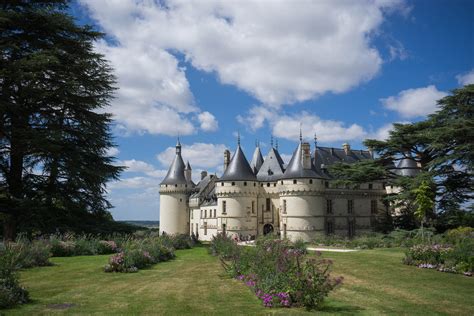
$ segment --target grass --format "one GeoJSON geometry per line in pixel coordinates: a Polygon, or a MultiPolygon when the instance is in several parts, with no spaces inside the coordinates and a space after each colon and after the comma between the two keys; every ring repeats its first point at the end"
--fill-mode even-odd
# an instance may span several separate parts
{"type": "MultiPolygon", "coordinates": [[[[168,315],[189,314],[197,315],[222,314],[240,315],[259,314],[306,314],[305,309],[266,309],[242,282],[225,277],[217,259],[208,255],[205,248],[200,247],[189,250],[179,250],[175,260],[157,264],[152,268],[129,274],[107,273],[102,272],[103,265],[107,262],[108,256],[88,256],[64,258],[53,258],[54,266],[30,269],[21,272],[21,282],[29,289],[33,302],[4,312],[8,315],[29,314],[35,315],[63,313],[72,314],[164,314],[168,315]]],[[[328,253],[324,255],[335,260],[334,274],[345,276],[345,284],[330,295],[325,306],[321,312],[325,314],[424,314],[441,314],[474,315],[474,279],[462,276],[419,269],[401,264],[402,251],[395,249],[361,251],[354,253],[328,253]]]]}

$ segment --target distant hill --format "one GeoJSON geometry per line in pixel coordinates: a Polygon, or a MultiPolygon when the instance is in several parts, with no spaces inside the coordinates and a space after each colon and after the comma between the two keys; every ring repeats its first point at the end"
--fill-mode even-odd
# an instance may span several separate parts
{"type": "Polygon", "coordinates": [[[128,220],[126,221],[119,221],[121,222],[133,225],[138,226],[149,228],[158,228],[159,226],[159,221],[146,221],[132,220],[128,220]]]}

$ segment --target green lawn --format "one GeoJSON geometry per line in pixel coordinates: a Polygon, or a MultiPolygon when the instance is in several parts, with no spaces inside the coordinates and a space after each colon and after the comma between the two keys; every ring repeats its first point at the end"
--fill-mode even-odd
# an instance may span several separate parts
{"type": "MultiPolygon", "coordinates": [[[[186,314],[246,314],[299,314],[307,313],[302,309],[269,309],[262,307],[260,302],[242,282],[225,277],[217,259],[208,255],[205,248],[178,251],[176,260],[158,264],[152,268],[129,274],[107,273],[102,272],[102,266],[106,263],[108,256],[89,256],[65,258],[52,258],[55,266],[31,269],[21,272],[21,280],[30,292],[33,302],[7,311],[7,314],[50,314],[59,313],[82,314],[167,314],[171,315],[186,314]]],[[[338,314],[441,314],[474,315],[474,279],[463,276],[418,269],[400,263],[403,253],[399,250],[383,250],[361,251],[354,253],[328,253],[324,256],[335,260],[334,274],[345,276],[345,284],[330,295],[322,312],[338,314]]]]}

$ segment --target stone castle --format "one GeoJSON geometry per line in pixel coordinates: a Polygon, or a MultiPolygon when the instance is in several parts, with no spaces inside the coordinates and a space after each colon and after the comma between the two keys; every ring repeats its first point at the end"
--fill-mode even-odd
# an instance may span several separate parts
{"type": "MultiPolygon", "coordinates": [[[[383,195],[394,188],[385,186],[382,182],[365,183],[353,188],[337,185],[334,178],[328,170],[328,166],[338,162],[352,163],[373,158],[371,151],[353,150],[347,142],[340,148],[319,147],[316,142],[312,153],[309,143],[303,142],[301,137],[289,163],[285,165],[278,151],[278,146],[272,146],[264,159],[257,143],[250,164],[243,153],[239,142],[231,159],[229,150],[224,151],[224,173],[220,178],[203,171],[199,182],[195,184],[192,180],[192,170],[188,161],[185,165],[181,155],[181,146],[179,139],[176,148],[176,155],[165,178],[160,185],[160,233],[173,234],[177,233],[194,234],[201,240],[210,240],[212,236],[220,233],[247,238],[273,233],[292,240],[302,239],[309,242],[318,235],[328,235],[335,234],[350,237],[373,230],[377,215],[389,207],[382,202],[383,195]]],[[[418,169],[413,159],[404,159],[399,162],[397,173],[409,176],[418,169]]]]}

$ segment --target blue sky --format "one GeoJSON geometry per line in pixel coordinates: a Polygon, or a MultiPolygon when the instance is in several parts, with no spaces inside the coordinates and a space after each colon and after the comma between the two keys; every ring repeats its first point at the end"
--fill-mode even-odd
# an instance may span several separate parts
{"type": "Polygon", "coordinates": [[[184,158],[191,161],[194,179],[198,178],[200,170],[222,173],[223,149],[235,149],[237,130],[242,136],[242,146],[249,160],[258,138],[265,156],[268,149],[271,135],[278,139],[280,151],[287,160],[296,146],[301,123],[305,139],[312,140],[314,133],[318,135],[318,145],[339,147],[346,141],[354,148],[362,148],[363,138],[385,138],[392,123],[417,121],[436,110],[436,101],[453,89],[474,81],[474,1],[304,1],[184,1],[80,0],[73,3],[70,11],[80,23],[89,23],[107,34],[106,39],[97,43],[96,50],[104,54],[116,71],[119,90],[108,111],[114,114],[115,122],[113,130],[117,147],[109,152],[117,157],[117,163],[130,167],[121,175],[121,181],[109,184],[109,197],[115,208],[111,210],[115,219],[157,220],[159,216],[158,186],[165,174],[173,154],[177,135],[181,135],[184,158]]]}

